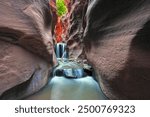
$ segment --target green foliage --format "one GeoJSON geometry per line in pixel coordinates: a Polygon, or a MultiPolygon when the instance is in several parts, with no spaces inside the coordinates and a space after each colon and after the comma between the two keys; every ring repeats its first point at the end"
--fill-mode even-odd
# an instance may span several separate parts
{"type": "Polygon", "coordinates": [[[59,17],[60,16],[61,16],[65,14],[66,12],[67,14],[67,8],[65,4],[64,0],[56,0],[57,13],[59,17]]]}

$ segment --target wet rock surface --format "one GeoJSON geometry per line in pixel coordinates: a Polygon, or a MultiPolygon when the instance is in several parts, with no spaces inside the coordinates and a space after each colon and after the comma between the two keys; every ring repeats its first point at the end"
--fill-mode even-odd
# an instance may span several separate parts
{"type": "Polygon", "coordinates": [[[51,31],[51,21],[52,17],[49,8],[49,0],[20,0],[22,1],[15,0],[11,1],[9,0],[0,1],[0,58],[0,99],[20,99],[29,95],[41,89],[47,83],[49,72],[52,66],[52,55],[53,49],[51,31]]]}
{"type": "Polygon", "coordinates": [[[150,22],[149,24],[150,16],[149,12],[150,10],[150,0],[134,0],[130,1],[120,0],[112,1],[114,0],[75,0],[71,2],[72,5],[69,16],[70,17],[66,41],[69,46],[70,51],[73,58],[80,58],[85,59],[87,58],[89,63],[95,68],[97,76],[101,85],[102,89],[109,99],[150,99],[150,93],[147,92],[150,87],[150,74],[149,59],[150,61],[149,51],[150,43],[149,38],[150,22]]]}
{"type": "MultiPolygon", "coordinates": [[[[150,7],[150,0],[76,0],[72,0],[69,6],[69,13],[62,19],[66,27],[66,31],[64,33],[64,41],[68,44],[71,57],[75,59],[87,59],[90,64],[95,68],[97,78],[102,89],[106,96],[111,99],[150,99],[150,95],[149,91],[150,85],[150,63],[149,65],[150,57],[150,40],[149,42],[150,34],[149,32],[150,28],[150,13],[149,15],[150,7]]],[[[50,67],[46,60],[52,63],[52,54],[53,52],[52,37],[51,33],[54,33],[55,20],[57,19],[56,14],[51,15],[48,5],[49,0],[20,0],[22,1],[14,0],[12,1],[7,0],[3,1],[0,1],[0,59],[0,89],[1,99],[10,99],[7,97],[23,97],[37,91],[40,88],[46,84],[48,76],[48,71],[50,67]],[[21,91],[17,91],[18,87],[22,89],[21,91]],[[51,25],[52,16],[54,20],[51,25]],[[20,95],[24,94],[24,96],[20,95]]],[[[46,94],[50,100],[50,97],[48,90],[46,94]]],[[[53,84],[61,83],[61,81],[55,83],[53,84]]],[[[70,87],[70,80],[68,85],[70,87]]]]}

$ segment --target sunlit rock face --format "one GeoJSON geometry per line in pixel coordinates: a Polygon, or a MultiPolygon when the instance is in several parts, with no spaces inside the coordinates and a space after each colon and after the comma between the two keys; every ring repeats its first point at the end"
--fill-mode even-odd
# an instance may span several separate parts
{"type": "Polygon", "coordinates": [[[0,60],[0,91],[1,99],[19,99],[31,94],[37,91],[44,86],[47,82],[49,70],[51,69],[52,57],[52,53],[53,49],[51,35],[51,14],[49,8],[49,0],[11,0],[13,1],[7,0],[2,0],[0,3],[0,60]]]}
{"type": "Polygon", "coordinates": [[[86,27],[84,33],[84,42],[87,58],[92,65],[94,66],[97,72],[97,76],[99,76],[99,81],[104,92],[110,99],[150,99],[150,95],[149,91],[150,87],[150,42],[150,21],[149,23],[150,15],[149,13],[150,9],[150,0],[88,0],[88,6],[85,19],[86,19],[86,27]]]}
{"type": "Polygon", "coordinates": [[[70,53],[70,57],[75,58],[85,58],[83,48],[82,42],[84,29],[85,24],[84,19],[85,12],[87,7],[87,1],[89,0],[70,0],[70,4],[68,4],[68,14],[63,18],[64,22],[67,22],[68,26],[67,24],[65,35],[64,33],[65,37],[65,42],[68,44],[70,53]]]}

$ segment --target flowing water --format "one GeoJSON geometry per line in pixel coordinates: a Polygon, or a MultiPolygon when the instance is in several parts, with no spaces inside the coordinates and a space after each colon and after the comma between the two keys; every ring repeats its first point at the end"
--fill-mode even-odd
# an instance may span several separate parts
{"type": "Polygon", "coordinates": [[[58,62],[58,65],[54,67],[53,73],[52,71],[53,76],[49,81],[47,85],[40,91],[33,95],[28,97],[27,99],[42,100],[47,100],[51,99],[56,100],[96,100],[103,99],[101,100],[107,99],[103,94],[102,90],[101,89],[95,79],[93,75],[92,76],[85,71],[85,69],[92,73],[93,74],[93,73],[90,66],[86,64],[79,63],[75,61],[69,61],[67,52],[68,53],[65,49],[67,45],[63,43],[58,43],[55,47],[55,51],[58,62]],[[62,58],[63,56],[63,60],[62,58]]]}
{"type": "Polygon", "coordinates": [[[40,91],[32,95],[25,99],[30,100],[47,100],[51,99],[58,100],[103,100],[107,99],[104,95],[98,84],[92,77],[88,76],[87,77],[76,79],[70,79],[63,77],[53,77],[45,87],[40,91]]]}

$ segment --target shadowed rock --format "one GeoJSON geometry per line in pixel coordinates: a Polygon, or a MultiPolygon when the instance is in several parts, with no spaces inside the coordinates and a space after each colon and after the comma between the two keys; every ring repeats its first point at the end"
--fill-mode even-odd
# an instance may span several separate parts
{"type": "Polygon", "coordinates": [[[12,43],[20,45],[25,48],[34,53],[38,54],[48,60],[51,56],[52,52],[51,46],[52,48],[51,25],[51,14],[49,8],[48,0],[23,0],[19,1],[17,0],[9,1],[11,0],[6,0],[4,1],[0,1],[0,17],[1,15],[0,22],[0,39],[2,40],[8,41],[12,43]]]}
{"type": "MultiPolygon", "coordinates": [[[[150,22],[149,24],[150,16],[149,12],[150,10],[150,0],[76,0],[72,0],[69,9],[69,14],[64,19],[64,23],[69,21],[65,41],[69,46],[71,56],[75,58],[81,57],[83,58],[87,57],[88,61],[92,64],[95,69],[99,82],[104,93],[111,99],[150,99],[150,95],[149,91],[150,85],[150,63],[149,65],[150,57],[150,43],[149,39],[150,35],[149,31],[150,29],[150,22]]],[[[29,85],[21,85],[22,89],[26,92],[23,94],[30,94],[38,90],[36,87],[42,86],[46,83],[48,71],[48,64],[42,59],[31,53],[30,52],[34,53],[48,60],[52,63],[52,56],[53,48],[52,50],[51,27],[51,17],[48,6],[48,0],[20,0],[22,1],[14,0],[12,1],[6,0],[4,1],[0,1],[0,13],[1,17],[0,22],[0,41],[0,52],[0,79],[2,79],[0,85],[0,93],[3,93],[2,98],[8,97],[11,88],[15,92],[18,87],[24,82],[29,85]],[[17,45],[11,45],[5,42],[4,41],[10,42],[17,45]],[[28,52],[20,47],[18,45],[30,51],[28,52]],[[35,81],[39,81],[42,80],[42,82],[38,82],[37,86],[35,81]],[[29,89],[33,89],[30,92],[29,89]]],[[[22,93],[13,93],[17,96],[22,93]]],[[[55,25],[53,24],[52,33],[55,25]]],[[[58,88],[60,88],[57,84],[58,88]]]]}
{"type": "Polygon", "coordinates": [[[52,65],[52,58],[53,49],[51,31],[51,13],[49,9],[49,0],[19,0],[21,1],[15,0],[11,1],[9,0],[5,0],[0,2],[0,58],[0,91],[1,99],[19,99],[32,94],[42,88],[47,82],[49,71],[52,65]],[[50,61],[48,62],[45,61],[50,61]]]}
{"type": "Polygon", "coordinates": [[[150,28],[149,24],[150,14],[149,15],[150,7],[150,0],[88,0],[72,0],[70,6],[69,13],[64,19],[64,23],[66,20],[69,22],[65,39],[68,45],[71,56],[75,59],[81,57],[85,59],[86,57],[96,70],[97,77],[105,94],[111,99],[150,99],[150,94],[148,90],[150,82],[149,77],[150,79],[149,56],[149,46],[150,48],[149,39],[149,32],[150,28]]]}
{"type": "Polygon", "coordinates": [[[150,57],[150,53],[149,49],[150,45],[149,41],[150,33],[149,34],[150,26],[149,22],[150,16],[149,12],[150,10],[150,1],[148,0],[100,0],[101,1],[95,0],[89,1],[89,2],[86,14],[86,26],[84,34],[84,42],[87,58],[97,71],[97,76],[99,77],[99,81],[105,94],[111,99],[150,99],[150,95],[149,91],[150,85],[150,63],[149,65],[150,57]]]}

